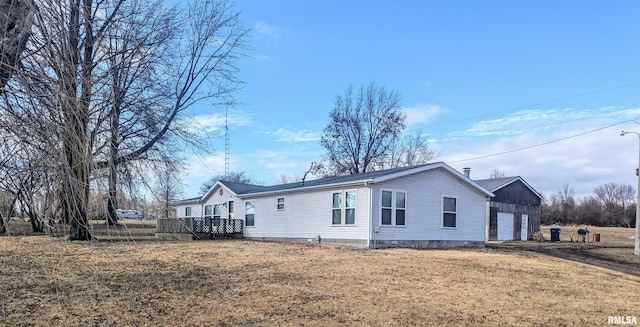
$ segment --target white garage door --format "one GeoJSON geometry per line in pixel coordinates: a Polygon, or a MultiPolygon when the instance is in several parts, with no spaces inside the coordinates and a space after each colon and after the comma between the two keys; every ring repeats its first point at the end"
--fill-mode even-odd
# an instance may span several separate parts
{"type": "Polygon", "coordinates": [[[513,240],[513,235],[514,213],[507,213],[497,212],[497,225],[498,229],[497,238],[502,241],[509,240],[513,240]]]}

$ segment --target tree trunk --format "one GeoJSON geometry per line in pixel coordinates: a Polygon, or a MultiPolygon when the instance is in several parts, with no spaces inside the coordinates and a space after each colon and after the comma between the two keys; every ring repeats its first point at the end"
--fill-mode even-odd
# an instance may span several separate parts
{"type": "Polygon", "coordinates": [[[0,235],[6,235],[6,228],[5,221],[4,217],[0,211],[0,235]]]}
{"type": "Polygon", "coordinates": [[[82,5],[78,2],[72,2],[69,32],[69,37],[71,61],[66,69],[66,93],[69,99],[65,101],[66,120],[64,145],[67,167],[69,173],[63,180],[63,197],[62,201],[63,215],[70,219],[70,240],[89,240],[93,238],[89,230],[86,208],[89,200],[89,164],[91,160],[87,146],[87,138],[86,134],[89,117],[89,107],[91,96],[91,83],[93,47],[93,38],[92,22],[90,21],[91,1],[85,0],[82,5]],[[85,39],[82,44],[83,54],[83,61],[80,60],[80,15],[84,15],[85,39]],[[80,99],[77,98],[78,84],[75,80],[80,75],[80,99]],[[81,66],[80,74],[77,73],[81,66]]]}
{"type": "Polygon", "coordinates": [[[107,206],[107,221],[109,225],[113,225],[117,224],[118,218],[117,211],[118,207],[117,196],[117,168],[118,164],[117,161],[119,153],[119,141],[120,135],[119,130],[122,99],[122,91],[119,86],[118,70],[114,68],[112,72],[113,78],[113,95],[114,93],[111,115],[110,127],[111,133],[109,147],[110,148],[109,155],[109,190],[107,206]]]}
{"type": "Polygon", "coordinates": [[[0,0],[0,12],[4,13],[0,17],[0,90],[4,90],[4,87],[16,70],[22,53],[26,48],[33,24],[34,18],[35,4],[30,0],[26,1],[12,0],[0,0]]]}

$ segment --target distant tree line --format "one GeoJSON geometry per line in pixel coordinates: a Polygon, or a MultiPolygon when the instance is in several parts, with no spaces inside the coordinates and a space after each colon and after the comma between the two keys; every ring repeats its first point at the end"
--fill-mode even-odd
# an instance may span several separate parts
{"type": "Polygon", "coordinates": [[[557,192],[543,202],[542,207],[542,215],[541,220],[542,224],[570,224],[600,226],[608,226],[635,227],[636,203],[635,204],[636,191],[632,186],[624,184],[610,183],[594,188],[593,195],[578,199],[575,198],[573,190],[567,183],[557,192]]]}

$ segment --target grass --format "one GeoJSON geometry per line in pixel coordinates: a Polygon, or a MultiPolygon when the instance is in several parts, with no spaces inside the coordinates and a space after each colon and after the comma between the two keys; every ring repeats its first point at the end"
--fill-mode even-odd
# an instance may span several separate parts
{"type": "Polygon", "coordinates": [[[2,306],[2,323],[7,326],[301,326],[352,325],[379,326],[408,326],[475,325],[480,326],[581,325],[606,325],[609,315],[640,316],[640,277],[527,251],[473,250],[424,250],[408,249],[362,250],[336,246],[244,241],[168,242],[147,241],[127,242],[71,242],[44,236],[12,236],[0,238],[0,302],[2,306]]]}
{"type": "MultiPolygon", "coordinates": [[[[635,228],[611,227],[602,227],[588,226],[590,233],[590,243],[571,243],[577,241],[577,230],[581,228],[585,228],[585,226],[561,226],[560,243],[544,243],[553,246],[557,245],[576,247],[593,257],[611,261],[631,264],[640,265],[640,256],[634,254],[634,240],[629,237],[635,235],[635,228]],[[600,234],[600,242],[593,243],[593,237],[594,232],[600,234]]],[[[542,226],[541,230],[546,240],[550,240],[550,230],[551,226],[542,226]]]]}
{"type": "MultiPolygon", "coordinates": [[[[590,232],[589,242],[593,242],[593,234],[600,234],[600,245],[611,246],[634,247],[634,240],[628,237],[635,235],[635,228],[613,227],[606,227],[586,226],[580,225],[578,226],[558,226],[561,228],[560,237],[561,242],[578,242],[578,229],[588,228],[590,232]]],[[[541,226],[541,230],[546,240],[550,240],[550,228],[557,226],[541,226]]]]}

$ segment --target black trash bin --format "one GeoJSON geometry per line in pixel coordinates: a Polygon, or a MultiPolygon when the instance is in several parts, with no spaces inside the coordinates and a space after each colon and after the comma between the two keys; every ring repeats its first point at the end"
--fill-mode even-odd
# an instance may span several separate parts
{"type": "Polygon", "coordinates": [[[551,237],[551,241],[554,242],[559,242],[560,240],[560,236],[561,228],[550,228],[551,237]]]}

